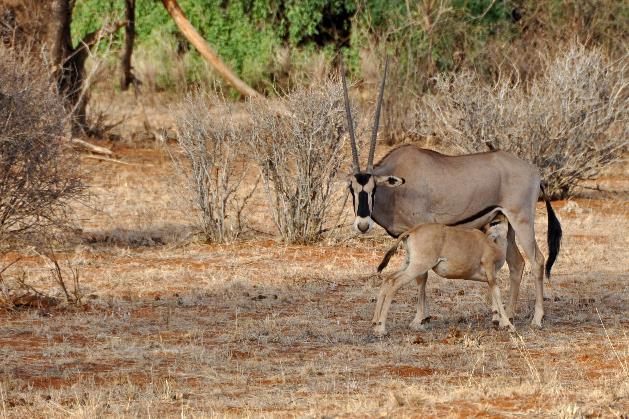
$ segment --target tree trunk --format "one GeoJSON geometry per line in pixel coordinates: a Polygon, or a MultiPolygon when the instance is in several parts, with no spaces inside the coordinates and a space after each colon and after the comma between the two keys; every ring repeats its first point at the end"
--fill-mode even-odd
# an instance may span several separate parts
{"type": "Polygon", "coordinates": [[[73,134],[85,129],[87,125],[86,116],[86,107],[89,99],[88,92],[84,91],[85,71],[85,62],[89,55],[90,48],[96,44],[101,38],[113,33],[121,27],[124,23],[116,23],[110,26],[102,28],[85,36],[78,44],[76,48],[72,47],[71,29],[74,0],[53,0],[52,7],[52,22],[53,28],[51,32],[53,37],[52,55],[53,75],[56,81],[58,93],[63,97],[66,109],[70,114],[73,134]]]}
{"type": "Polygon", "coordinates": [[[183,34],[188,40],[221,76],[239,92],[244,96],[253,98],[260,97],[260,94],[253,89],[239,78],[220,58],[213,49],[203,38],[191,24],[186,17],[176,0],[161,0],[164,6],[175,22],[183,34]]]}
{"type": "Polygon", "coordinates": [[[58,93],[63,97],[66,109],[71,113],[71,122],[73,134],[86,127],[86,108],[88,98],[82,93],[85,74],[84,66],[87,55],[87,51],[81,44],[76,51],[72,46],[71,29],[73,3],[69,0],[53,0],[53,32],[52,61],[54,66],[53,75],[56,81],[58,93]]]}
{"type": "Polygon", "coordinates": [[[135,32],[135,0],[125,0],[126,13],[125,36],[124,48],[122,56],[121,65],[122,69],[121,88],[124,92],[127,90],[130,84],[138,82],[137,81],[132,71],[131,60],[134,46],[135,32]]]}

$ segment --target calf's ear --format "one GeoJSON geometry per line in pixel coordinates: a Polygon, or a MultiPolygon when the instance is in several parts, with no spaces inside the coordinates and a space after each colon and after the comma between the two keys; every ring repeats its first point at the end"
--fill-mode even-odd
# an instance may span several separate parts
{"type": "Polygon", "coordinates": [[[382,186],[393,187],[391,188],[397,187],[404,184],[405,183],[405,179],[403,178],[391,175],[385,175],[381,176],[374,176],[377,185],[382,186]]]}

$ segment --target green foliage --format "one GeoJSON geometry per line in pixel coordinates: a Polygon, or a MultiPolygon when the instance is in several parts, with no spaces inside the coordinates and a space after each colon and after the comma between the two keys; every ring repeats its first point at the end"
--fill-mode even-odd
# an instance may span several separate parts
{"type": "MultiPolygon", "coordinates": [[[[320,34],[320,25],[324,19],[331,19],[339,13],[352,14],[352,2],[348,0],[318,0],[277,2],[272,0],[240,0],[227,2],[220,0],[180,0],[180,5],[191,22],[210,44],[214,46],[223,60],[229,65],[248,83],[260,89],[272,78],[273,64],[277,50],[288,43],[291,46],[304,45],[304,40],[320,34]]],[[[189,46],[181,37],[175,25],[159,1],[149,0],[138,0],[136,7],[137,50],[154,47],[157,43],[163,43],[162,37],[173,38],[177,45],[177,52],[183,57],[188,55],[189,46]]],[[[101,27],[105,20],[117,20],[124,16],[124,0],[79,0],[75,7],[73,25],[73,36],[76,42],[88,33],[101,27]]],[[[200,68],[197,58],[181,58],[192,63],[194,68],[187,72],[188,81],[194,84],[200,77],[193,69],[205,70],[200,68]]],[[[192,55],[198,55],[193,50],[192,55]]]]}
{"type": "MultiPolygon", "coordinates": [[[[320,35],[323,28],[322,24],[325,18],[331,18],[353,14],[356,10],[354,2],[349,0],[288,0],[286,3],[286,18],[289,28],[289,37],[290,43],[294,46],[300,45],[309,38],[316,35],[320,35]]],[[[341,21],[335,22],[341,26],[348,22],[341,21]]]]}
{"type": "MultiPolygon", "coordinates": [[[[274,84],[286,85],[282,79],[309,79],[293,72],[310,71],[306,67],[309,58],[323,57],[324,61],[331,61],[339,47],[344,47],[348,67],[359,77],[364,76],[365,54],[371,59],[382,55],[385,48],[394,59],[398,78],[406,85],[410,83],[419,90],[425,89],[427,80],[437,72],[472,67],[484,74],[492,75],[490,47],[500,50],[514,40],[546,36],[552,40],[578,37],[598,44],[611,45],[619,52],[623,49],[621,39],[627,39],[626,21],[629,17],[629,5],[620,0],[320,0],[179,0],[180,4],[190,21],[217,51],[223,60],[254,88],[271,91],[274,84]]],[[[206,69],[198,55],[182,37],[159,0],[137,0],[136,11],[137,51],[155,51],[165,43],[172,46],[170,56],[155,56],[155,63],[166,67],[175,66],[167,60],[179,60],[189,66],[184,72],[186,83],[197,84],[207,80],[206,69]]],[[[73,34],[75,43],[84,35],[99,28],[106,20],[120,20],[124,15],[124,0],[77,0],[74,15],[73,34]]],[[[180,83],[167,79],[175,77],[174,73],[165,70],[159,86],[165,88],[180,83]]]]}

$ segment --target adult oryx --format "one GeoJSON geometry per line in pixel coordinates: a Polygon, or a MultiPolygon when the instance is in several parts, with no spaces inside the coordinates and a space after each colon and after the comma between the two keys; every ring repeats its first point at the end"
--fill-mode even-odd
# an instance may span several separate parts
{"type": "Polygon", "coordinates": [[[458,156],[449,156],[430,150],[407,145],[393,149],[374,166],[373,161],[382,99],[386,78],[387,66],[386,62],[379,91],[366,170],[360,168],[344,71],[342,71],[345,104],[353,158],[353,172],[349,177],[349,188],[353,197],[355,215],[354,228],[361,233],[367,233],[372,229],[374,222],[383,227],[391,236],[396,237],[418,224],[435,223],[450,225],[463,225],[476,228],[487,223],[489,214],[497,207],[501,207],[509,221],[507,253],[506,259],[510,272],[510,297],[506,312],[510,319],[514,317],[524,266],[524,260],[515,242],[517,238],[532,266],[531,270],[536,282],[536,301],[532,325],[541,327],[543,316],[543,289],[544,257],[535,240],[534,224],[536,203],[541,192],[546,203],[548,222],[548,239],[549,256],[546,266],[547,277],[559,251],[562,233],[560,224],[541,185],[539,171],[535,166],[504,151],[496,151],[458,156]]]}

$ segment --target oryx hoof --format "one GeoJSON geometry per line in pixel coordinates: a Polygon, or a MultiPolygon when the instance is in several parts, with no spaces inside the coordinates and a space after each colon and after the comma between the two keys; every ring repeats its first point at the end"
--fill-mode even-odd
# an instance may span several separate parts
{"type": "Polygon", "coordinates": [[[373,332],[375,336],[380,337],[382,337],[386,335],[387,333],[385,326],[382,324],[378,324],[373,328],[373,332]]]}
{"type": "Polygon", "coordinates": [[[543,314],[541,315],[535,315],[532,320],[531,323],[531,327],[535,329],[542,329],[542,321],[544,316],[543,314]]]}
{"type": "Polygon", "coordinates": [[[413,331],[419,332],[421,331],[425,331],[426,329],[425,325],[420,321],[414,320],[409,324],[409,328],[413,331]]]}
{"type": "Polygon", "coordinates": [[[431,316],[428,316],[426,317],[421,320],[421,324],[424,325],[430,323],[431,319],[431,316]]]}

